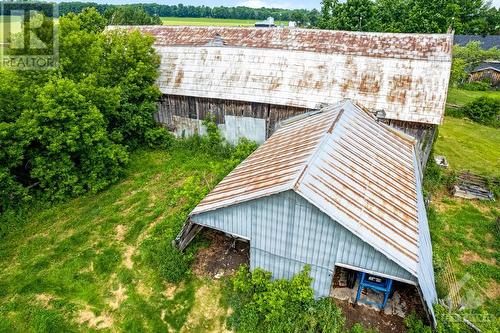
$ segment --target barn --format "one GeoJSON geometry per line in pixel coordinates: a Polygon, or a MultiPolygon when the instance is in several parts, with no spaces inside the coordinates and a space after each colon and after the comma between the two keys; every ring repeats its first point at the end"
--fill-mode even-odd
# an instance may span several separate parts
{"type": "Polygon", "coordinates": [[[201,228],[215,229],[250,243],[250,269],[259,267],[272,272],[275,278],[289,278],[301,270],[306,264],[310,265],[314,291],[317,297],[329,296],[335,271],[342,267],[415,286],[418,290],[428,313],[433,318],[432,304],[436,301],[431,242],[421,186],[421,171],[415,140],[376,119],[372,114],[353,102],[346,100],[324,108],[316,112],[290,120],[277,129],[271,137],[215,187],[190,214],[186,224],[176,240],[178,246],[183,250],[201,228]]]}
{"type": "Polygon", "coordinates": [[[195,27],[143,26],[138,28],[144,33],[155,37],[155,48],[161,56],[160,76],[158,82],[162,95],[156,119],[180,136],[203,132],[202,120],[209,114],[214,115],[219,126],[228,141],[235,143],[242,136],[261,143],[270,137],[280,122],[297,115],[317,110],[322,107],[346,99],[354,100],[386,123],[415,137],[421,162],[425,164],[432,145],[437,125],[442,123],[447,93],[453,36],[446,34],[403,34],[335,31],[308,29],[270,28],[195,27]]]}

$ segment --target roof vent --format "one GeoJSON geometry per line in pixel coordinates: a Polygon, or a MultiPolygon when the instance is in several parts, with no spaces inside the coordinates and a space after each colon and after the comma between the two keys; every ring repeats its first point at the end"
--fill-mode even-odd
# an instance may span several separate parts
{"type": "Polygon", "coordinates": [[[219,33],[216,33],[216,34],[213,40],[207,43],[207,46],[215,46],[220,47],[226,45],[225,41],[219,33]]]}

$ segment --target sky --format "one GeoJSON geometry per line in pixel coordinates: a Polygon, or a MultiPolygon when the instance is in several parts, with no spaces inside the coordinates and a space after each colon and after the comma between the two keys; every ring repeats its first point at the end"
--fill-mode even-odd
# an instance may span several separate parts
{"type": "MultiPolygon", "coordinates": [[[[212,7],[215,6],[236,6],[240,5],[255,8],[265,7],[274,8],[296,9],[300,8],[311,9],[315,8],[320,10],[321,4],[321,0],[310,0],[306,1],[296,0],[80,0],[83,1],[87,1],[101,3],[117,4],[132,3],[143,3],[150,2],[162,4],[176,4],[181,3],[187,5],[204,5],[212,7]]],[[[492,0],[492,5],[496,7],[500,7],[500,0],[492,0]]]]}

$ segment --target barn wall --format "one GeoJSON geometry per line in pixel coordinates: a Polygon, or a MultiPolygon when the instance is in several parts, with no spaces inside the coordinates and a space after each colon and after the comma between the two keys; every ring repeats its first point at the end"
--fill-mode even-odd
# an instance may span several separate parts
{"type": "Polygon", "coordinates": [[[162,123],[179,136],[188,136],[196,133],[203,134],[205,130],[202,125],[202,121],[210,114],[215,116],[215,120],[227,140],[232,143],[237,143],[238,139],[244,137],[262,144],[273,132],[278,122],[308,111],[308,109],[267,104],[194,97],[169,95],[163,95],[158,105],[158,112],[155,116],[156,121],[162,123]]]}
{"type": "Polygon", "coordinates": [[[193,222],[250,239],[251,253],[250,264],[252,269],[259,267],[272,272],[275,278],[289,278],[300,271],[305,264],[311,265],[311,275],[314,279],[313,286],[316,296],[320,297],[329,295],[335,263],[359,267],[363,269],[414,281],[416,280],[412,275],[353,234],[345,228],[331,219],[293,191],[281,193],[190,217],[193,222]]]}

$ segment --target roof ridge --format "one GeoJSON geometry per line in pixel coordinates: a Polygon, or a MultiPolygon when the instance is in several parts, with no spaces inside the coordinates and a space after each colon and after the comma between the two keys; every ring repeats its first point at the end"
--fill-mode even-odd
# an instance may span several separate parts
{"type": "Polygon", "coordinates": [[[297,177],[292,183],[291,189],[296,190],[298,187],[302,178],[304,177],[308,167],[317,156],[320,149],[327,140],[332,134],[333,130],[339,122],[344,113],[344,107],[348,101],[344,100],[336,105],[339,109],[337,115],[330,126],[327,130],[318,144],[314,149],[314,150],[297,177]]]}

